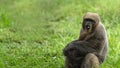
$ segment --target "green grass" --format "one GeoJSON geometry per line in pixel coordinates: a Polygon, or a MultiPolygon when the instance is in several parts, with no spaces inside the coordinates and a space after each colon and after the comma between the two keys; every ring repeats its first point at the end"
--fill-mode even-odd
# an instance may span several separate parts
{"type": "Polygon", "coordinates": [[[40,0],[11,0],[0,0],[0,68],[64,68],[64,57],[62,53],[63,48],[65,47],[67,43],[78,38],[79,36],[79,32],[81,27],[81,23],[83,15],[87,12],[94,12],[98,13],[101,17],[101,19],[106,28],[109,42],[109,52],[108,52],[106,60],[101,67],[102,68],[119,68],[120,66],[120,41],[119,43],[120,37],[120,30],[119,32],[120,26],[120,12],[119,8],[120,4],[119,0],[90,0],[40,0]]]}

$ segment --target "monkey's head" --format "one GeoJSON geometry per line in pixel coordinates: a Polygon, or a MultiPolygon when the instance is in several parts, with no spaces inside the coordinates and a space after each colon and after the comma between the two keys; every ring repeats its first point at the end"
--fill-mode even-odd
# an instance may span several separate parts
{"type": "Polygon", "coordinates": [[[89,12],[85,14],[83,18],[82,26],[84,30],[88,32],[92,32],[99,23],[100,22],[100,18],[98,14],[97,13],[93,13],[89,12]]]}

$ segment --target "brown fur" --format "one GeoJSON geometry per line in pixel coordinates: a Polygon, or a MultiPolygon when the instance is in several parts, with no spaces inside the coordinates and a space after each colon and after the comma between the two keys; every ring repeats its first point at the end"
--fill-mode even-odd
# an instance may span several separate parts
{"type": "Polygon", "coordinates": [[[65,57],[66,55],[66,68],[90,68],[94,67],[95,68],[99,68],[99,64],[103,63],[104,60],[106,56],[108,43],[105,29],[102,23],[101,23],[99,15],[95,13],[92,13],[88,12],[88,14],[87,12],[83,18],[82,27],[82,28],[80,32],[80,36],[79,39],[71,42],[65,47],[63,52],[64,52],[65,57]],[[92,22],[96,22],[92,24],[92,26],[90,26],[91,24],[88,24],[90,27],[89,29],[86,29],[86,22],[90,22],[85,20],[86,19],[92,20],[92,22]]]}

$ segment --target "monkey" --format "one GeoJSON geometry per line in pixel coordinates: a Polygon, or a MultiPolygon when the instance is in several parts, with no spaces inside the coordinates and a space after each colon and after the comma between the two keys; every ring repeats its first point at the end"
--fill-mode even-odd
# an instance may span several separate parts
{"type": "Polygon", "coordinates": [[[80,35],[78,39],[71,42],[67,44],[68,45],[64,48],[63,53],[65,57],[65,64],[66,68],[93,68],[91,67],[95,68],[99,68],[99,65],[103,63],[106,57],[106,56],[108,49],[108,42],[107,35],[104,25],[101,23],[100,16],[96,13],[89,12],[87,13],[83,16],[82,27],[80,31],[80,35]]]}

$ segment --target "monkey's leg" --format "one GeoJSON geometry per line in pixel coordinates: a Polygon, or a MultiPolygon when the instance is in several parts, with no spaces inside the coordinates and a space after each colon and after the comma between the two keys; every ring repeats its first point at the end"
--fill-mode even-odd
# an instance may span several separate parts
{"type": "Polygon", "coordinates": [[[81,68],[99,68],[99,61],[96,55],[95,55],[91,53],[90,53],[86,55],[82,63],[81,68]]]}

